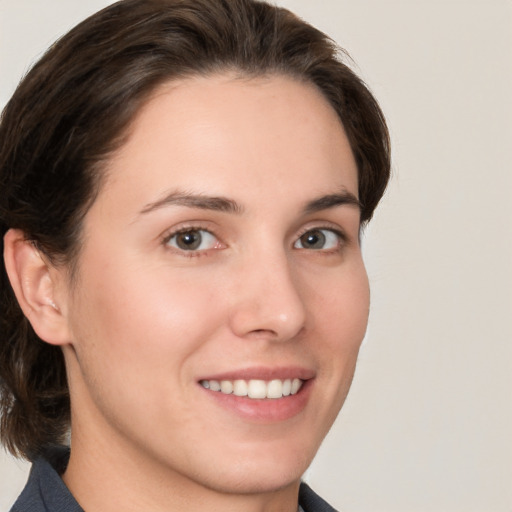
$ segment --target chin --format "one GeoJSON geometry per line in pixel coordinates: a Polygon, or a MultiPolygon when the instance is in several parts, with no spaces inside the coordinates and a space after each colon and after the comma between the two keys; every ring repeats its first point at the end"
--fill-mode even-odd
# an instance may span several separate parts
{"type": "Polygon", "coordinates": [[[286,488],[299,485],[303,472],[297,472],[296,469],[290,471],[283,468],[281,472],[274,470],[270,473],[265,474],[261,468],[258,472],[249,473],[242,468],[238,471],[231,471],[220,479],[217,476],[209,482],[206,486],[215,491],[224,494],[237,494],[242,495],[259,494],[270,494],[281,491],[286,488]]]}
{"type": "Polygon", "coordinates": [[[286,454],[268,450],[266,455],[261,452],[252,456],[246,454],[228,462],[227,456],[222,464],[216,464],[216,475],[210,475],[210,487],[220,492],[226,493],[247,494],[273,493],[288,487],[298,485],[303,474],[307,469],[315,454],[310,451],[299,448],[290,453],[286,454]]]}

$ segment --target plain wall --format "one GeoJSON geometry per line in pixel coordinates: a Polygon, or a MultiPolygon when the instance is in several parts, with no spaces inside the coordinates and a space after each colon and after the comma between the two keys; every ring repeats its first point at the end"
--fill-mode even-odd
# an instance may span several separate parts
{"type": "MultiPolygon", "coordinates": [[[[512,2],[508,0],[283,0],[279,2],[325,31],[350,52],[359,71],[381,102],[392,132],[394,175],[390,190],[365,234],[364,248],[372,289],[372,310],[368,332],[351,393],[341,415],[306,476],[311,485],[332,504],[346,512],[474,512],[508,512],[512,511],[512,180],[512,2]]],[[[0,104],[4,104],[27,67],[54,39],[89,14],[110,2],[97,0],[0,0],[0,104]]],[[[3,454],[0,458],[0,511],[6,512],[23,485],[29,467],[3,454]]]]}

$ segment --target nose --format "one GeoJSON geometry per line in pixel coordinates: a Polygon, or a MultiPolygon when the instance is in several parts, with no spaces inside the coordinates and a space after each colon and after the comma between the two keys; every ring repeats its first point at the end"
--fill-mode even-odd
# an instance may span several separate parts
{"type": "Polygon", "coordinates": [[[291,267],[285,254],[271,256],[267,255],[255,255],[241,268],[235,277],[236,281],[230,321],[232,330],[238,337],[261,337],[276,341],[286,341],[294,338],[304,329],[306,318],[306,310],[304,298],[301,293],[300,280],[295,270],[291,267]]]}

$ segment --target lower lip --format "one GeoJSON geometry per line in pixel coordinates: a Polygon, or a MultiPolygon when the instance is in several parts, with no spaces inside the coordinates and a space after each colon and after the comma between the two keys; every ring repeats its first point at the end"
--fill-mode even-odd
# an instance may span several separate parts
{"type": "Polygon", "coordinates": [[[251,421],[260,422],[278,422],[290,419],[302,412],[306,406],[309,398],[313,382],[313,378],[305,381],[300,389],[295,395],[291,395],[278,399],[253,399],[246,397],[242,397],[231,394],[225,394],[219,391],[212,391],[205,388],[200,385],[202,390],[213,400],[222,407],[234,413],[238,416],[251,421]]]}

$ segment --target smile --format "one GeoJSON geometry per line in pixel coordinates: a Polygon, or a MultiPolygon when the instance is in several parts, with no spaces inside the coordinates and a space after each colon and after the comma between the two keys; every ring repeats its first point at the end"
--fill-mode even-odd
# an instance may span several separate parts
{"type": "Polygon", "coordinates": [[[274,379],[269,381],[253,379],[249,380],[203,380],[199,382],[204,388],[222,393],[228,395],[232,394],[236,396],[245,397],[252,399],[278,399],[296,394],[301,388],[304,381],[298,378],[284,380],[278,379],[274,379]]]}

